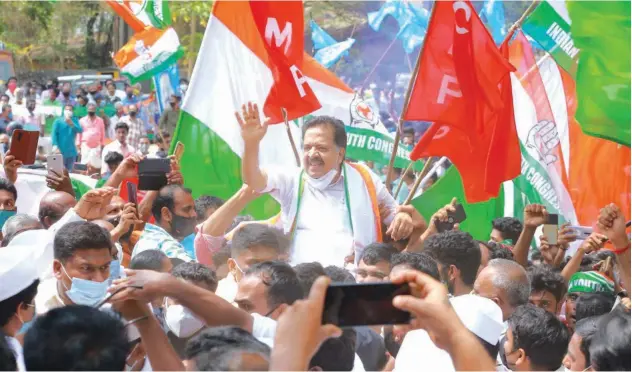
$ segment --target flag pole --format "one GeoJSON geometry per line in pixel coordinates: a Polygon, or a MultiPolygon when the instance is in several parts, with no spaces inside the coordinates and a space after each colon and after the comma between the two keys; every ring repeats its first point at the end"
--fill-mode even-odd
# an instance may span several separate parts
{"type": "MultiPolygon", "coordinates": [[[[447,160],[447,157],[444,156],[434,162],[432,167],[429,171],[424,174],[420,173],[419,177],[420,181],[419,181],[417,186],[414,185],[413,188],[409,194],[406,203],[409,203],[413,199],[418,187],[420,187],[426,182],[424,182],[430,174],[437,171],[439,167],[443,165],[447,160]]],[[[431,158],[427,160],[430,162],[431,158]]]]}
{"type": "Polygon", "coordinates": [[[408,195],[404,203],[404,205],[408,205],[419,187],[421,182],[427,173],[430,169],[430,166],[433,162],[433,158],[431,157],[429,158],[428,158],[417,178],[414,183],[412,189],[410,190],[408,195]]]}
{"type": "MultiPolygon", "coordinates": [[[[342,59],[341,57],[336,63],[333,70],[333,72],[335,75],[342,59]]],[[[350,35],[348,39],[353,37],[354,34],[356,29],[356,24],[354,24],[351,31],[350,35]]]]}
{"type": "Polygon", "coordinates": [[[285,108],[281,108],[282,113],[284,121],[286,127],[286,131],[291,145],[295,156],[296,163],[300,168],[300,158],[293,138],[290,127],[288,119],[287,111],[285,108]]]}
{"type": "MultiPolygon", "coordinates": [[[[402,130],[404,121],[403,116],[407,111],[410,101],[410,96],[419,71],[420,65],[425,47],[426,43],[424,42],[421,47],[421,49],[416,62],[414,70],[411,75],[411,77],[404,99],[404,103],[395,135],[393,150],[389,162],[387,170],[387,175],[385,183],[388,189],[390,190],[390,184],[392,181],[392,173],[400,139],[400,131],[402,130]]],[[[429,18],[431,21],[434,14],[435,6],[433,5],[429,18]]]]}
{"type": "Polygon", "coordinates": [[[538,0],[534,0],[527,8],[523,13],[519,19],[511,26],[506,35],[505,40],[503,40],[503,43],[507,41],[513,34],[516,29],[521,26],[524,21],[529,14],[534,10],[537,5],[539,5],[539,1],[538,0]]]}
{"type": "Polygon", "coordinates": [[[408,173],[412,167],[414,163],[414,161],[411,161],[402,175],[402,176],[399,181],[398,185],[395,192],[393,193],[393,197],[396,198],[400,191],[402,187],[404,179],[404,175],[408,173]]]}

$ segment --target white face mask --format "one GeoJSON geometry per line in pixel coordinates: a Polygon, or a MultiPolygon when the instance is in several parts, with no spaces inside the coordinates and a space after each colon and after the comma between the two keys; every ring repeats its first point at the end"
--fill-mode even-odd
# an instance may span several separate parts
{"type": "Polygon", "coordinates": [[[178,338],[186,338],[191,336],[204,327],[205,323],[194,315],[190,310],[181,305],[169,305],[166,310],[165,320],[168,327],[178,338]]]}
{"type": "Polygon", "coordinates": [[[64,113],[65,118],[68,119],[72,118],[73,114],[73,111],[69,110],[65,110],[64,113]]]}
{"type": "Polygon", "coordinates": [[[310,176],[306,173],[304,173],[306,181],[313,187],[319,190],[323,190],[331,184],[335,177],[338,171],[335,167],[329,171],[321,177],[317,179],[310,176]]]}

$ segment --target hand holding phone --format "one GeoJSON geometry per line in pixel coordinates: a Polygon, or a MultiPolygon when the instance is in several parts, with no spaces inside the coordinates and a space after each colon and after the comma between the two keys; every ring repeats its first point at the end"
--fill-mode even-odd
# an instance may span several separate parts
{"type": "Polygon", "coordinates": [[[452,230],[457,223],[463,222],[466,218],[466,214],[464,208],[462,204],[457,203],[453,205],[453,210],[447,210],[447,217],[443,220],[434,219],[434,222],[439,233],[446,231],[452,230]]]}
{"type": "Polygon", "coordinates": [[[393,305],[393,298],[399,295],[410,295],[410,289],[407,283],[397,284],[386,282],[374,283],[330,284],[326,293],[322,317],[322,324],[332,324],[342,327],[348,327],[370,325],[403,324],[410,322],[410,313],[397,309],[393,305]]]}
{"type": "Polygon", "coordinates": [[[63,162],[63,158],[61,154],[56,154],[47,156],[47,170],[49,175],[53,175],[58,177],[63,175],[64,167],[63,162]]]}
{"type": "Polygon", "coordinates": [[[139,179],[138,188],[141,190],[159,190],[168,184],[167,174],[171,172],[171,168],[170,159],[152,159],[154,158],[141,160],[138,164],[138,171],[139,179]]]}
{"type": "Polygon", "coordinates": [[[174,152],[174,157],[177,163],[180,164],[181,162],[182,157],[184,153],[185,147],[183,143],[179,141],[176,144],[174,152]]]}
{"type": "Polygon", "coordinates": [[[25,165],[29,165],[34,164],[37,152],[37,146],[39,138],[39,131],[30,131],[19,129],[15,129],[12,135],[10,147],[10,152],[15,158],[15,160],[20,160],[25,165]]]}
{"type": "Polygon", "coordinates": [[[555,245],[558,241],[558,220],[559,216],[556,214],[547,214],[545,222],[542,229],[544,235],[547,239],[549,243],[555,245]]]}

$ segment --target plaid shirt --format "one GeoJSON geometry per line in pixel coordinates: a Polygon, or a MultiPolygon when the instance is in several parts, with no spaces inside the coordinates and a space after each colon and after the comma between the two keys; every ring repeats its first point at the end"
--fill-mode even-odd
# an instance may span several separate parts
{"type": "Polygon", "coordinates": [[[132,253],[132,258],[144,251],[154,249],[160,250],[170,258],[179,258],[187,262],[193,261],[193,258],[188,255],[181,243],[174,238],[166,231],[158,226],[146,222],[144,230],[140,238],[137,242],[132,253]]]}
{"type": "Polygon", "coordinates": [[[127,139],[127,143],[135,149],[139,148],[140,137],[146,133],[145,130],[143,121],[137,117],[133,119],[128,115],[121,118],[119,122],[123,122],[129,126],[129,131],[127,139]]]}

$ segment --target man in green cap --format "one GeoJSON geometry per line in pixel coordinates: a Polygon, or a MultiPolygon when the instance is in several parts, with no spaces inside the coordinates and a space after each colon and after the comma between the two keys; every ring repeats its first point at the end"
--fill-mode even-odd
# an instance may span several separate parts
{"type": "Polygon", "coordinates": [[[614,297],[615,293],[615,286],[614,281],[598,271],[588,271],[584,272],[578,272],[572,275],[569,281],[566,302],[566,318],[569,328],[574,329],[576,320],[575,315],[575,304],[578,297],[583,294],[588,293],[599,293],[614,297]]]}

